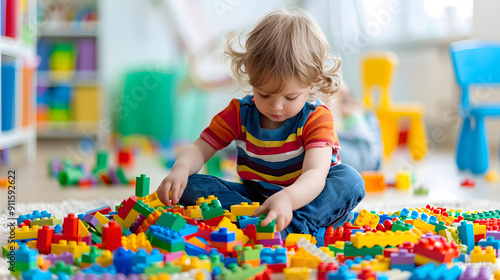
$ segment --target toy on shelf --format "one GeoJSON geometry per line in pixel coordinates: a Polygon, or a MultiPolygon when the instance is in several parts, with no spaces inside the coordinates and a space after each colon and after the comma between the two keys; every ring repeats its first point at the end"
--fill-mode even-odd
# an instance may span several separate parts
{"type": "Polygon", "coordinates": [[[402,121],[409,120],[409,129],[407,135],[406,143],[414,160],[421,160],[427,153],[428,147],[425,124],[424,123],[424,109],[423,105],[418,103],[412,104],[393,104],[391,93],[392,83],[395,69],[398,63],[397,56],[393,53],[389,52],[368,53],[362,59],[361,65],[362,69],[361,77],[363,88],[363,102],[366,107],[375,110],[380,122],[384,156],[387,160],[391,154],[398,145],[400,137],[400,126],[402,121]],[[374,102],[373,92],[376,88],[380,88],[379,103],[374,102]]]}
{"type": "Polygon", "coordinates": [[[488,170],[489,162],[489,155],[488,140],[485,128],[485,119],[500,116],[500,105],[489,102],[485,102],[471,103],[470,100],[469,88],[472,86],[486,88],[491,91],[500,84],[500,69],[497,67],[500,62],[500,42],[491,42],[471,40],[466,40],[452,43],[449,48],[454,67],[456,80],[461,89],[461,95],[459,107],[459,111],[462,119],[462,126],[459,138],[456,147],[456,161],[457,167],[461,170],[470,170],[476,174],[483,174],[488,170]]]}

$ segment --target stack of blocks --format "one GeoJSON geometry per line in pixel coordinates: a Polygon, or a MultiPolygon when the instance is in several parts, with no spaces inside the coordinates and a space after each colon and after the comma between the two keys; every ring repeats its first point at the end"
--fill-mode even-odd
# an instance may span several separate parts
{"type": "Polygon", "coordinates": [[[235,205],[225,212],[216,196],[197,199],[197,205],[166,207],[160,202],[156,193],[149,194],[149,178],[142,175],[136,178],[136,194],[126,199],[112,211],[108,206],[77,215],[69,213],[64,219],[55,219],[46,211],[38,211],[18,217],[18,227],[13,229],[12,244],[3,247],[3,254],[8,257],[13,254],[16,261],[12,274],[28,279],[52,279],[55,275],[59,279],[89,279],[85,275],[93,275],[94,279],[167,279],[269,279],[272,274],[282,273],[286,279],[306,279],[313,277],[320,279],[415,279],[500,279],[500,271],[474,270],[468,264],[454,265],[469,254],[471,263],[496,263],[500,246],[500,211],[469,212],[428,206],[424,208],[405,209],[392,213],[378,213],[365,210],[353,214],[353,218],[337,228],[322,228],[312,234],[290,233],[283,242],[280,233],[276,231],[275,221],[264,227],[260,224],[265,218],[265,214],[258,217],[251,216],[260,205],[256,203],[235,205]]]}

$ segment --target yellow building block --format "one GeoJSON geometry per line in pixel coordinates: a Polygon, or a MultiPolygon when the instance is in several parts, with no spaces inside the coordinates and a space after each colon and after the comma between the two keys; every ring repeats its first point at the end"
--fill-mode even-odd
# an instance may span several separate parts
{"type": "Polygon", "coordinates": [[[241,205],[232,205],[231,208],[231,219],[232,223],[237,221],[237,216],[251,216],[260,205],[261,204],[257,202],[253,202],[250,206],[247,202],[243,202],[239,204],[241,205]]]}
{"type": "Polygon", "coordinates": [[[90,233],[86,226],[85,226],[81,220],[78,220],[78,235],[82,236],[83,237],[87,237],[90,233]]]}
{"type": "Polygon", "coordinates": [[[102,225],[108,224],[109,223],[109,219],[104,216],[99,212],[96,212],[94,216],[99,222],[96,228],[99,233],[102,233],[102,225]]]}
{"type": "Polygon", "coordinates": [[[416,243],[418,239],[411,231],[407,231],[403,232],[399,231],[394,232],[390,231],[385,232],[368,232],[364,233],[360,232],[355,232],[357,234],[351,235],[351,241],[354,247],[359,248],[366,247],[370,248],[376,245],[379,245],[383,247],[390,246],[397,246],[401,245],[405,242],[409,242],[416,243]]]}
{"type": "Polygon", "coordinates": [[[486,234],[486,225],[482,225],[475,223],[473,225],[473,229],[474,235],[485,234],[486,234]]]}
{"type": "Polygon", "coordinates": [[[96,258],[95,261],[103,267],[105,267],[109,266],[113,264],[113,256],[111,252],[112,251],[106,250],[105,251],[101,253],[101,255],[96,258]]]}
{"type": "Polygon", "coordinates": [[[312,235],[308,234],[304,234],[290,233],[285,240],[285,246],[292,246],[296,245],[299,240],[303,237],[308,241],[312,243],[311,241],[312,237],[312,235]]]}
{"type": "Polygon", "coordinates": [[[40,226],[35,226],[32,228],[31,228],[28,226],[24,226],[20,229],[16,227],[14,230],[14,240],[31,239],[36,239],[39,227],[40,226]]]}
{"type": "Polygon", "coordinates": [[[165,206],[159,199],[157,194],[158,193],[154,192],[150,194],[149,195],[142,198],[137,198],[143,201],[144,203],[153,208],[155,208],[161,206],[165,206]]]}
{"type": "Polygon", "coordinates": [[[423,265],[429,263],[435,263],[438,267],[441,263],[437,261],[423,256],[418,254],[416,254],[415,257],[415,264],[419,265],[423,265]]]}
{"type": "Polygon", "coordinates": [[[359,264],[353,264],[351,268],[352,270],[360,272],[362,269],[366,268],[370,268],[375,271],[386,271],[390,269],[390,258],[386,258],[382,255],[377,255],[379,256],[375,256],[375,258],[368,261],[369,260],[364,260],[359,264]]]}
{"type": "Polygon", "coordinates": [[[73,253],[73,256],[75,259],[81,257],[82,254],[86,252],[90,252],[90,246],[89,246],[84,242],[69,241],[69,242],[65,240],[61,240],[60,239],[59,244],[54,244],[56,243],[51,244],[51,253],[58,255],[62,254],[64,252],[68,252],[73,253]]]}
{"type": "Polygon", "coordinates": [[[211,264],[209,260],[207,259],[202,260],[197,257],[190,257],[186,255],[182,256],[173,263],[176,265],[178,265],[182,267],[182,271],[189,271],[193,269],[200,269],[204,268],[208,270],[209,272],[211,269],[211,264]]]}
{"type": "MultiPolygon", "coordinates": [[[[138,218],[139,214],[136,210],[132,209],[131,209],[126,218],[124,219],[122,224],[121,225],[126,228],[130,228],[130,227],[134,221],[138,218]]],[[[117,216],[119,215],[114,215],[117,216]]]]}
{"type": "Polygon", "coordinates": [[[286,280],[306,280],[310,278],[310,275],[311,271],[309,268],[299,267],[293,267],[289,268],[284,268],[283,271],[286,280]]]}
{"type": "Polygon", "coordinates": [[[202,218],[200,207],[196,205],[192,206],[187,206],[183,211],[183,216],[185,216],[191,218],[202,218]]]}
{"type": "Polygon", "coordinates": [[[236,236],[236,241],[241,241],[242,245],[243,246],[247,244],[249,240],[249,237],[244,234],[242,230],[237,227],[236,224],[232,223],[230,219],[226,217],[224,217],[219,223],[215,229],[215,230],[219,230],[221,228],[227,228],[229,232],[230,231],[235,232],[236,236]]]}
{"type": "Polygon", "coordinates": [[[396,189],[401,190],[409,190],[411,185],[411,172],[409,171],[399,171],[396,175],[396,183],[395,185],[396,189]]]}
{"type": "Polygon", "coordinates": [[[438,232],[438,234],[446,238],[449,242],[453,241],[457,244],[459,244],[461,243],[460,239],[458,235],[458,231],[457,227],[451,226],[446,229],[444,229],[438,232]]]}
{"type": "Polygon", "coordinates": [[[415,227],[422,231],[423,230],[429,230],[433,232],[434,234],[435,230],[435,226],[427,223],[428,222],[423,221],[419,218],[418,218],[414,220],[413,225],[415,227]]]}
{"type": "Polygon", "coordinates": [[[475,246],[473,250],[470,254],[471,263],[482,262],[487,262],[496,263],[496,258],[495,251],[492,246],[487,246],[483,252],[482,248],[479,246],[475,246]]]}
{"type": "Polygon", "coordinates": [[[496,269],[494,272],[494,280],[500,280],[500,269],[496,269]]]}
{"type": "Polygon", "coordinates": [[[291,259],[290,266],[293,267],[305,267],[313,269],[317,269],[320,263],[322,262],[319,256],[312,256],[308,251],[301,247],[300,247],[294,252],[296,253],[289,258],[291,259]]]}
{"type": "Polygon", "coordinates": [[[147,238],[146,234],[143,232],[141,233],[135,234],[131,234],[128,236],[122,236],[121,241],[122,245],[125,249],[130,250],[136,253],[141,248],[145,249],[150,254],[152,250],[152,246],[147,238]]]}
{"type": "Polygon", "coordinates": [[[275,233],[273,232],[269,233],[265,232],[257,232],[257,240],[274,239],[274,237],[275,233]]]}
{"type": "Polygon", "coordinates": [[[30,222],[30,227],[32,227],[36,225],[40,227],[44,227],[42,226],[45,225],[54,226],[58,224],[62,226],[63,224],[63,223],[62,219],[54,217],[49,217],[47,218],[45,217],[41,219],[39,218],[37,218],[35,219],[30,222]]]}
{"type": "Polygon", "coordinates": [[[378,215],[371,213],[365,209],[364,209],[360,211],[360,212],[354,223],[354,227],[355,226],[361,227],[365,225],[369,225],[372,228],[376,228],[380,220],[380,218],[378,215]]]}
{"type": "Polygon", "coordinates": [[[210,204],[212,200],[218,200],[218,198],[213,195],[209,195],[207,198],[201,197],[197,198],[196,205],[199,206],[202,204],[200,203],[207,202],[205,203],[210,204]]]}

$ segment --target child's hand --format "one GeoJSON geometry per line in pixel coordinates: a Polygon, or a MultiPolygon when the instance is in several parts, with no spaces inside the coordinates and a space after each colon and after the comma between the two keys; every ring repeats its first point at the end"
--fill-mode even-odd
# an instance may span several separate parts
{"type": "Polygon", "coordinates": [[[274,220],[276,220],[276,230],[281,231],[287,227],[291,222],[293,217],[293,213],[292,204],[287,192],[281,191],[266,199],[266,201],[258,208],[255,211],[252,215],[257,217],[261,214],[267,212],[267,217],[261,222],[260,226],[266,226],[274,220]]]}
{"type": "Polygon", "coordinates": [[[189,175],[189,172],[185,170],[180,168],[176,168],[171,171],[169,175],[165,177],[157,190],[157,194],[161,202],[167,206],[172,207],[178,203],[186,187],[189,175]],[[170,197],[169,193],[171,195],[171,199],[170,197]]]}

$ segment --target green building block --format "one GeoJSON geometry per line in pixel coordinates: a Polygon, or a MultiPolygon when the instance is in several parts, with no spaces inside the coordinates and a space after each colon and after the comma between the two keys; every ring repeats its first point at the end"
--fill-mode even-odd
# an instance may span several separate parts
{"type": "Polygon", "coordinates": [[[145,203],[141,200],[138,200],[137,203],[134,204],[133,209],[145,217],[147,217],[154,212],[154,208],[151,207],[145,203]]]}
{"type": "Polygon", "coordinates": [[[159,267],[157,263],[153,263],[152,262],[151,267],[146,267],[144,270],[144,274],[150,276],[151,274],[158,275],[162,273],[170,274],[183,272],[182,271],[182,267],[179,265],[175,265],[171,262],[167,262],[164,267],[159,267]]]}
{"type": "Polygon", "coordinates": [[[240,260],[244,261],[260,259],[260,251],[264,248],[262,244],[257,244],[252,248],[251,246],[247,246],[243,247],[241,245],[237,245],[234,247],[234,251],[236,251],[238,255],[240,260]]]}
{"type": "Polygon", "coordinates": [[[91,252],[88,252],[82,253],[81,259],[82,263],[85,263],[94,264],[97,257],[99,257],[102,253],[103,250],[98,248],[95,246],[91,246],[90,251],[91,252]]]}
{"type": "Polygon", "coordinates": [[[148,195],[149,195],[150,178],[145,175],[146,174],[141,174],[140,177],[136,177],[136,181],[135,196],[140,197],[144,197],[148,195]]]}
{"type": "Polygon", "coordinates": [[[163,212],[156,222],[157,225],[160,225],[171,229],[178,232],[182,229],[187,222],[181,215],[177,213],[167,212],[163,212]]]}
{"type": "Polygon", "coordinates": [[[369,255],[374,257],[377,255],[383,255],[383,249],[380,245],[376,245],[370,248],[364,247],[360,249],[354,247],[350,241],[346,241],[344,245],[344,256],[348,257],[353,256],[364,256],[369,255]]]}
{"type": "Polygon", "coordinates": [[[395,221],[393,224],[391,231],[395,232],[399,230],[400,231],[407,231],[412,229],[414,227],[410,224],[408,224],[401,221],[395,221]]]}
{"type": "Polygon", "coordinates": [[[174,252],[184,251],[185,249],[185,242],[170,244],[158,239],[154,238],[150,238],[150,241],[151,245],[168,251],[173,253],[174,252]]]}
{"type": "Polygon", "coordinates": [[[435,226],[435,230],[433,231],[438,232],[442,230],[445,230],[447,227],[445,222],[443,221],[439,221],[436,223],[430,223],[428,224],[433,225],[435,226]]]}
{"type": "Polygon", "coordinates": [[[224,174],[221,168],[221,157],[217,156],[213,156],[206,164],[208,174],[219,178],[224,176],[224,174]]]}
{"type": "Polygon", "coordinates": [[[243,264],[241,267],[236,263],[232,263],[229,265],[229,269],[222,269],[221,274],[216,276],[215,279],[220,280],[245,280],[250,278],[263,271],[267,268],[267,265],[261,265],[257,267],[253,267],[247,263],[243,264]]]}
{"type": "Polygon", "coordinates": [[[222,216],[224,215],[224,211],[221,205],[219,200],[213,199],[209,205],[205,202],[201,203],[200,208],[203,220],[208,220],[213,218],[222,216]]]}
{"type": "Polygon", "coordinates": [[[65,273],[68,275],[73,275],[75,272],[75,268],[71,265],[65,265],[64,261],[58,261],[55,266],[51,266],[49,269],[49,271],[56,275],[61,272],[65,273]]]}
{"type": "Polygon", "coordinates": [[[108,168],[108,153],[105,151],[99,151],[97,154],[96,161],[96,165],[94,169],[93,168],[93,173],[96,174],[100,171],[109,169],[108,168]]]}
{"type": "Polygon", "coordinates": [[[123,169],[121,168],[119,168],[116,170],[116,174],[121,184],[126,185],[128,184],[128,181],[125,175],[125,173],[123,169]]]}
{"type": "Polygon", "coordinates": [[[260,233],[266,233],[264,232],[271,233],[272,233],[276,231],[276,220],[274,220],[270,223],[267,226],[263,227],[260,225],[262,221],[266,218],[267,215],[265,214],[261,214],[259,217],[259,219],[256,225],[256,231],[260,233]]]}
{"type": "Polygon", "coordinates": [[[338,253],[344,253],[344,249],[340,248],[334,246],[334,244],[329,244],[328,247],[331,252],[335,252],[334,253],[336,257],[338,253]]]}
{"type": "Polygon", "coordinates": [[[78,184],[78,180],[84,177],[84,175],[83,171],[79,168],[65,168],[63,171],[59,172],[58,176],[58,180],[61,186],[76,185],[78,184]]]}

